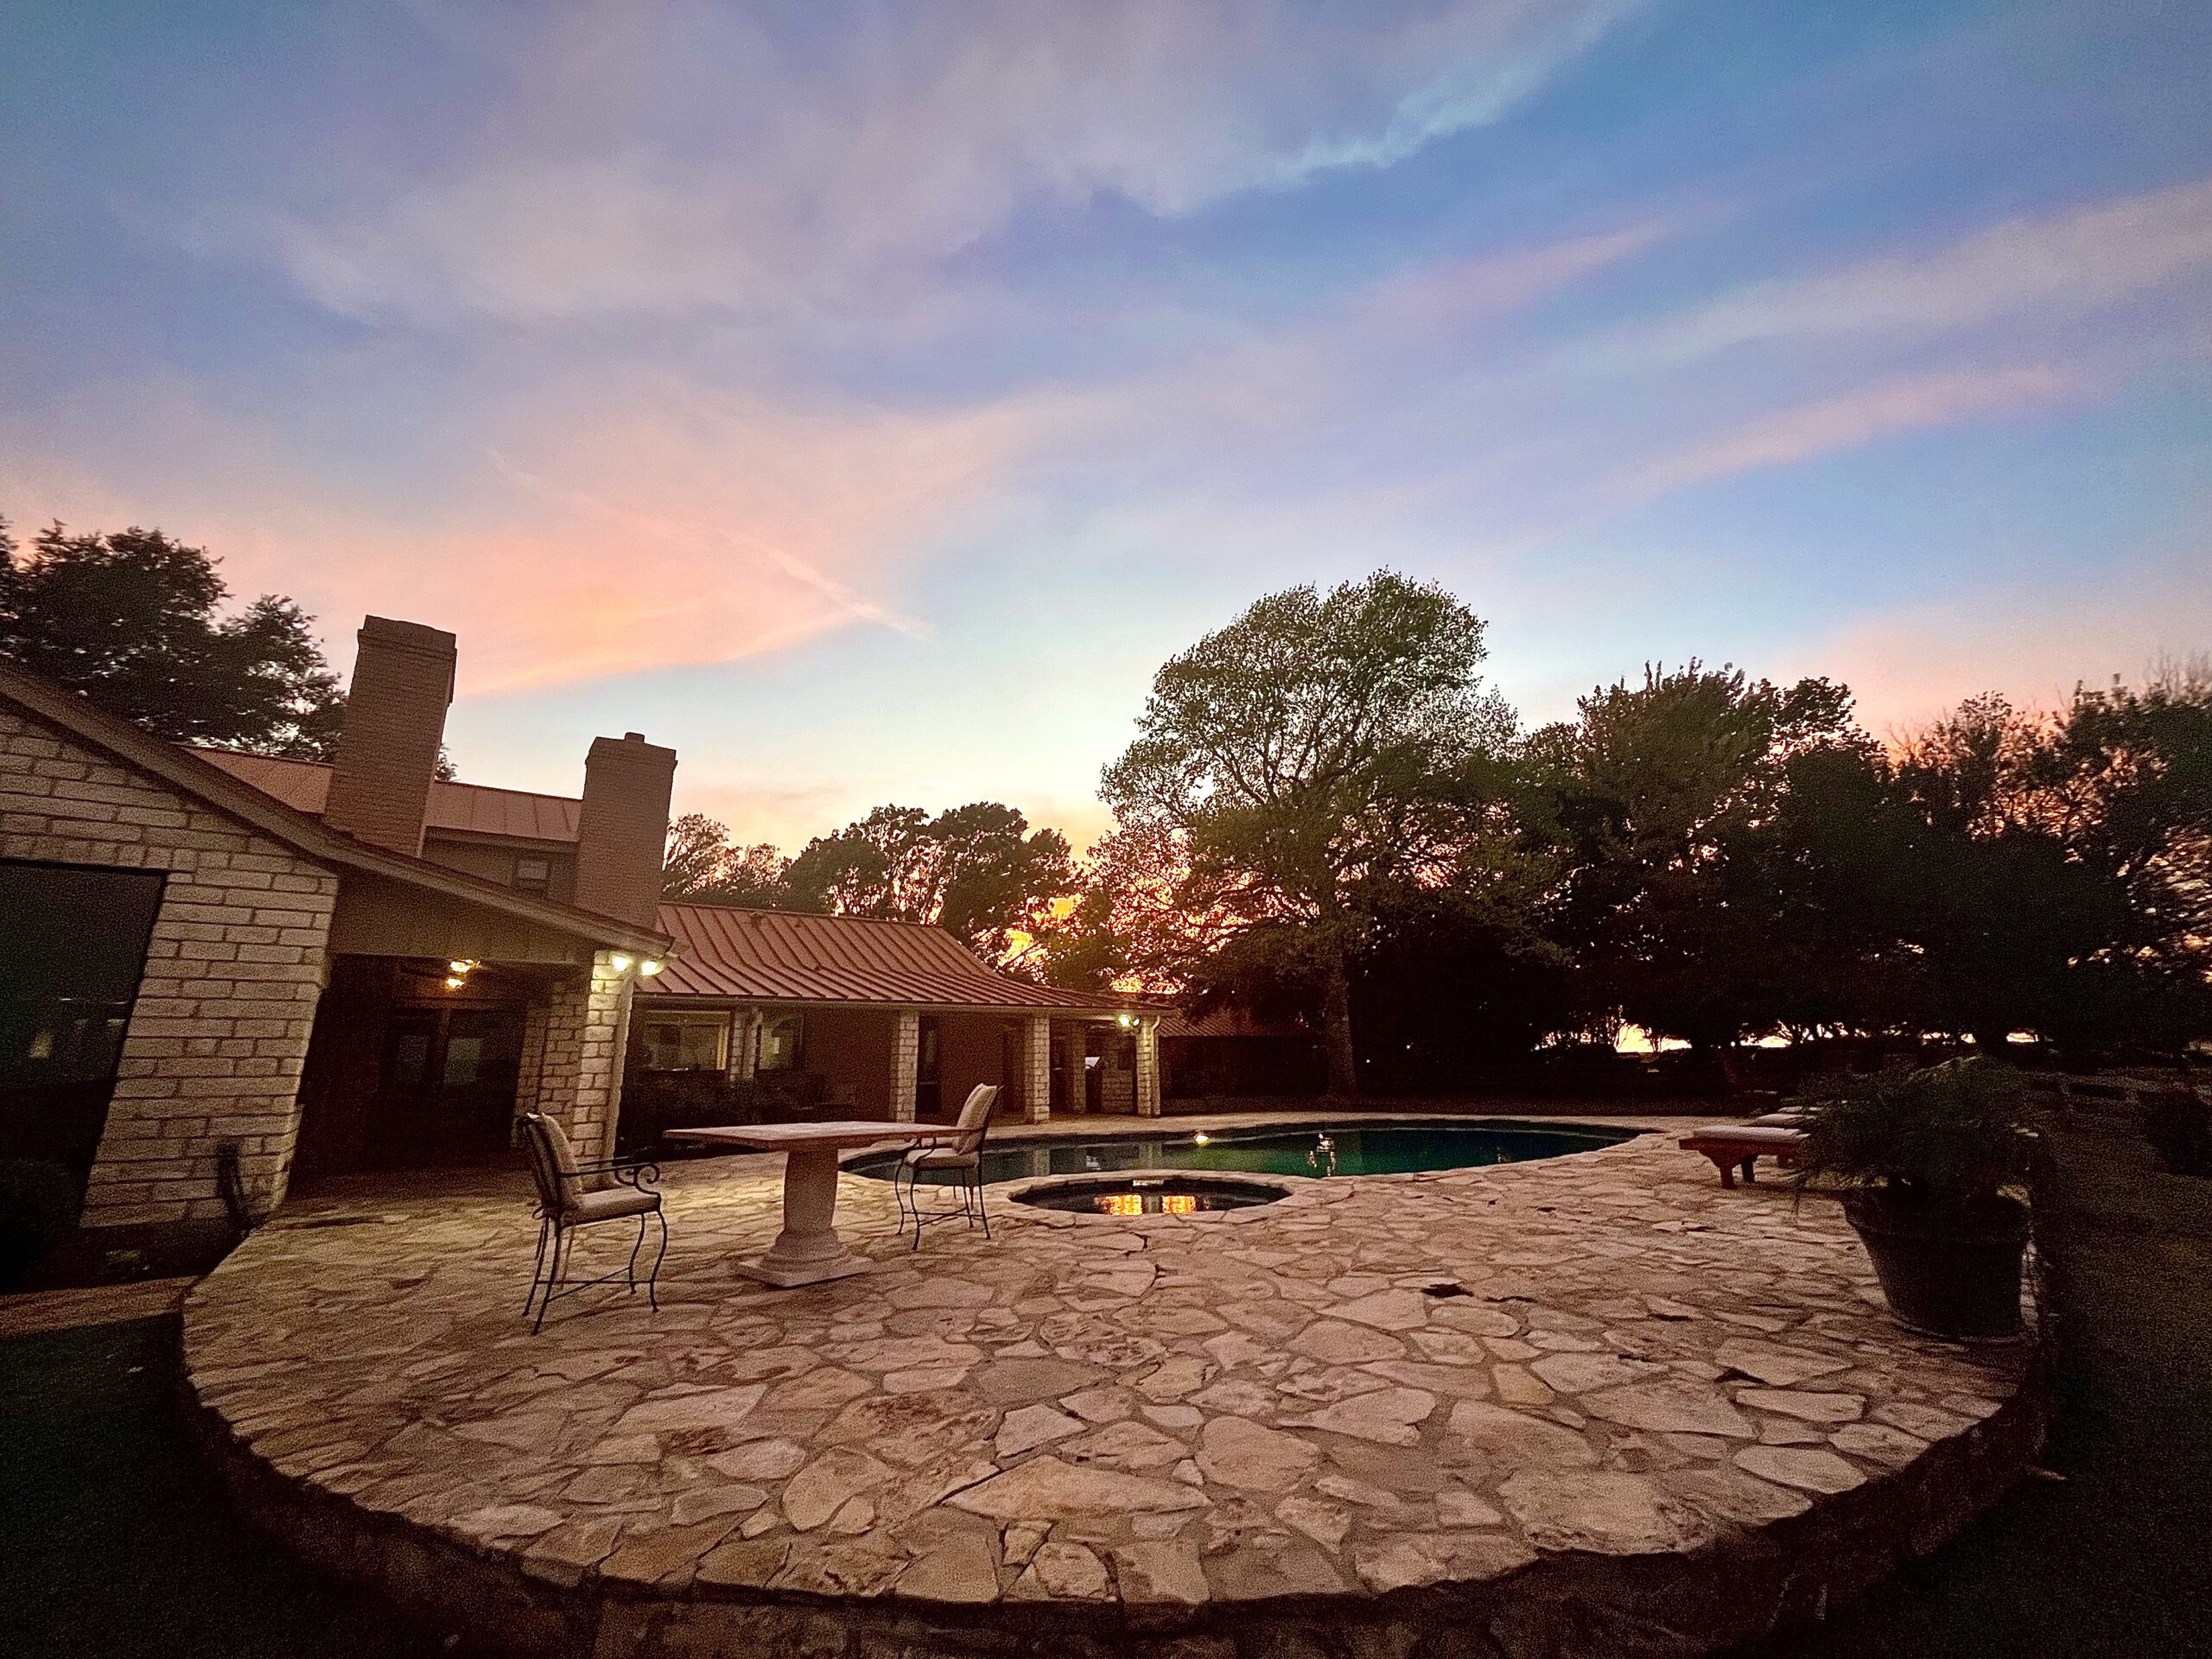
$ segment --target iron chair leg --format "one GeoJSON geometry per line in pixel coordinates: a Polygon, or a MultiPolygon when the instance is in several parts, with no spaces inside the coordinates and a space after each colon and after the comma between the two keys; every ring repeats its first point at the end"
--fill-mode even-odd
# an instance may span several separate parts
{"type": "Polygon", "coordinates": [[[551,1225],[550,1220],[542,1219],[533,1266],[531,1287],[523,1312],[528,1318],[541,1289],[549,1235],[551,1225]]]}
{"type": "Polygon", "coordinates": [[[545,1289],[539,1300],[536,1319],[532,1326],[532,1333],[536,1334],[542,1330],[543,1322],[553,1297],[553,1288],[561,1280],[563,1265],[568,1251],[569,1230],[556,1225],[553,1231],[551,1267],[545,1289]]]}
{"type": "Polygon", "coordinates": [[[658,1227],[658,1241],[655,1256],[647,1280],[649,1302],[653,1311],[658,1312],[657,1284],[658,1275],[664,1258],[668,1243],[668,1231],[664,1211],[657,1208],[650,1213],[658,1227]]]}

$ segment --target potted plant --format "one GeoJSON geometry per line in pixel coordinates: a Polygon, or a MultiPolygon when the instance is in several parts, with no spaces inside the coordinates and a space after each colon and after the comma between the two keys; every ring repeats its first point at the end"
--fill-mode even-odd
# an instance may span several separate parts
{"type": "Polygon", "coordinates": [[[2005,1190],[2024,1181],[2034,1122],[2025,1093],[2012,1073],[1978,1058],[1924,1068],[1822,1079],[1808,1089],[1796,1178],[1841,1187],[1845,1215],[1867,1249],[1894,1318],[1909,1330],[1957,1340],[2002,1340],[2018,1336],[2022,1258],[2029,1230],[2028,1205],[2005,1190]]]}

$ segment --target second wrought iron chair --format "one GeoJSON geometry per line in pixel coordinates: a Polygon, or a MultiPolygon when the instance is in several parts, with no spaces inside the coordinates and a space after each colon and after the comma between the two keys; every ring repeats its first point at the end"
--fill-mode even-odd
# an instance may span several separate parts
{"type": "Polygon", "coordinates": [[[1001,1090],[999,1085],[977,1084],[963,1105],[950,1140],[908,1150],[893,1173],[894,1197],[899,1207],[899,1231],[911,1222],[914,1229],[914,1249],[918,1249],[925,1223],[960,1217],[972,1228],[980,1222],[988,1239],[990,1232],[981,1171],[991,1112],[1001,1090]],[[925,1209],[918,1201],[918,1185],[957,1187],[959,1205],[934,1205],[925,1209]]]}

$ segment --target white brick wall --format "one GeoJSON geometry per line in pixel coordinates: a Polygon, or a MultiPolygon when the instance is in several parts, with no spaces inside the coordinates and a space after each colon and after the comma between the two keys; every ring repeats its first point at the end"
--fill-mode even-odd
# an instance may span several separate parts
{"type": "Polygon", "coordinates": [[[125,1037],[114,1094],[87,1193],[85,1223],[92,1227],[219,1217],[215,1148],[225,1138],[239,1141],[246,1188],[257,1207],[271,1207],[282,1196],[298,1129],[297,1083],[325,974],[327,932],[338,886],[336,874],[14,710],[0,710],[0,857],[168,871],[143,983],[125,1037]]]}
{"type": "Polygon", "coordinates": [[[522,1100],[535,1100],[536,1109],[561,1121],[582,1160],[595,1160],[612,1156],[633,989],[632,978],[613,968],[609,951],[597,952],[589,974],[556,983],[542,1011],[533,1007],[525,1026],[522,1100]]]}

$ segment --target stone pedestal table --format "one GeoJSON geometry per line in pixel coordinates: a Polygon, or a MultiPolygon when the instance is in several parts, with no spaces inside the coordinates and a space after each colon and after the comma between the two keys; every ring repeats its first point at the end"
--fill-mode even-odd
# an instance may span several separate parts
{"type": "Polygon", "coordinates": [[[841,1153],[887,1143],[912,1145],[932,1142],[944,1137],[907,1124],[874,1121],[831,1121],[823,1122],[711,1127],[668,1131],[667,1139],[689,1144],[785,1153],[784,1227],[771,1248],[758,1262],[739,1264],[747,1275],[774,1287],[791,1287],[868,1272],[874,1263],[848,1249],[834,1227],[841,1153]]]}

